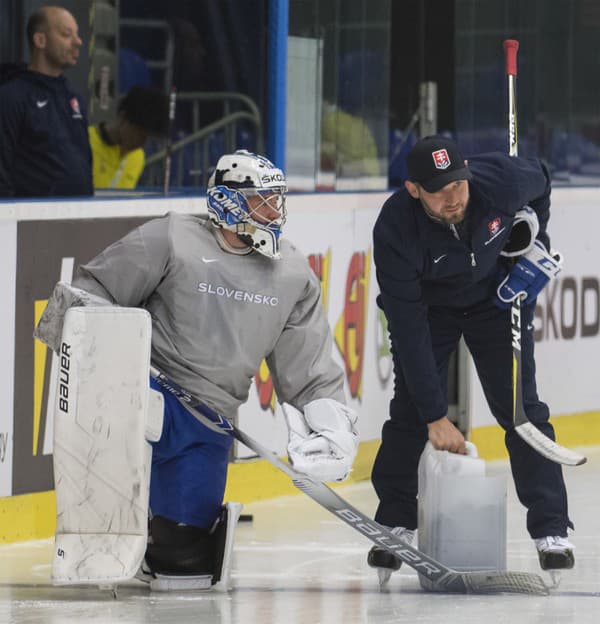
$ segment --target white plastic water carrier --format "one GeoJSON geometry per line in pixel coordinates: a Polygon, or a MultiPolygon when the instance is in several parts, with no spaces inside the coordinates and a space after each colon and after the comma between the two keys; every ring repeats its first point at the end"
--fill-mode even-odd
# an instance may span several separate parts
{"type": "MultiPolygon", "coordinates": [[[[419,462],[418,517],[418,541],[420,550],[447,566],[458,571],[506,570],[506,480],[504,476],[486,476],[485,461],[477,456],[477,448],[467,441],[467,455],[460,455],[446,451],[438,451],[428,442],[419,462]]],[[[431,583],[421,575],[420,582],[424,589],[435,590],[431,583]]]]}

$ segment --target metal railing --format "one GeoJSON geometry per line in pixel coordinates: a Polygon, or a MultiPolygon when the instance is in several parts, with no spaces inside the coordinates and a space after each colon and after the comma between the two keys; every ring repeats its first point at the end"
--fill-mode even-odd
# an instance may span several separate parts
{"type": "MultiPolygon", "coordinates": [[[[190,176],[195,180],[193,186],[206,186],[215,158],[222,154],[211,153],[211,143],[218,136],[222,137],[222,153],[230,153],[237,149],[237,132],[241,123],[249,124],[253,131],[257,152],[263,153],[262,121],[260,113],[254,101],[244,94],[224,92],[203,93],[199,92],[183,92],[177,94],[177,103],[190,102],[192,109],[192,132],[171,145],[171,185],[181,187],[190,176]],[[205,127],[200,127],[200,103],[214,101],[221,102],[223,106],[223,117],[205,127]],[[233,111],[234,106],[247,109],[233,111]]],[[[139,185],[149,187],[162,186],[164,179],[166,148],[147,157],[145,168],[139,185]]]]}

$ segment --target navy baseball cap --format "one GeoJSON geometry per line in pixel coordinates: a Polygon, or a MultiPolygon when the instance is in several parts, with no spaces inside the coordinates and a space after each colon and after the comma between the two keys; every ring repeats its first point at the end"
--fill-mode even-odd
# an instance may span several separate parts
{"type": "Polygon", "coordinates": [[[470,180],[473,176],[465,164],[463,155],[457,145],[453,140],[440,136],[428,136],[418,141],[412,148],[407,157],[408,177],[410,181],[417,183],[430,193],[435,193],[451,182],[458,180],[470,180]]]}

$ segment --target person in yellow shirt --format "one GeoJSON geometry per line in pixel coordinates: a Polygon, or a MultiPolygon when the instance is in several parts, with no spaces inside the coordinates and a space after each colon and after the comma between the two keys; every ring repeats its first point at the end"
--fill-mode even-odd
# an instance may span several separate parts
{"type": "Polygon", "coordinates": [[[122,98],[118,106],[116,120],[112,123],[101,122],[96,126],[89,126],[88,132],[93,158],[93,183],[95,189],[115,188],[120,189],[131,189],[135,188],[145,165],[145,155],[143,147],[150,136],[162,136],[166,134],[168,126],[168,97],[157,90],[135,86],[122,98]]]}
{"type": "Polygon", "coordinates": [[[325,100],[321,123],[321,166],[324,171],[335,171],[340,177],[377,176],[381,175],[377,148],[373,135],[366,122],[358,116],[351,114],[325,100]]]}

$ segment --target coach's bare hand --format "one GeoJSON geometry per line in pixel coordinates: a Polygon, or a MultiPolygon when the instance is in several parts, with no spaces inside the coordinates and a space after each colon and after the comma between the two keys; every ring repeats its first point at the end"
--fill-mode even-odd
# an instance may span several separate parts
{"type": "Polygon", "coordinates": [[[449,419],[445,416],[438,420],[428,424],[428,435],[429,439],[436,450],[446,450],[460,454],[466,454],[465,440],[462,434],[449,419]]]}

